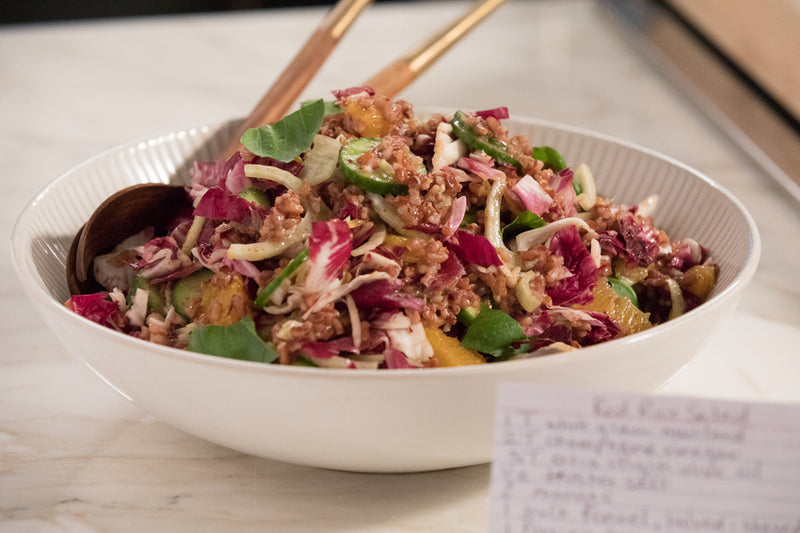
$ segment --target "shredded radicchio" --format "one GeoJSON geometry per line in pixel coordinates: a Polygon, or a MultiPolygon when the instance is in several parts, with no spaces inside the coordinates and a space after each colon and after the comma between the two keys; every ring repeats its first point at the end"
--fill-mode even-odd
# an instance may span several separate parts
{"type": "Polygon", "coordinates": [[[546,289],[547,294],[552,298],[553,304],[558,306],[574,304],[584,304],[593,300],[592,291],[598,280],[597,268],[590,253],[582,243],[578,229],[574,226],[568,226],[552,237],[550,243],[550,250],[552,254],[562,257],[565,266],[572,275],[558,280],[554,285],[546,289]]]}
{"type": "Polygon", "coordinates": [[[341,277],[343,270],[349,259],[352,248],[352,235],[346,222],[336,219],[328,221],[313,222],[309,246],[308,270],[306,275],[305,288],[310,293],[320,292],[341,277]]]}
{"type": "Polygon", "coordinates": [[[492,117],[499,120],[508,119],[510,115],[507,107],[502,106],[491,109],[474,112],[477,117],[485,118],[492,117]]]}
{"type": "Polygon", "coordinates": [[[421,312],[424,308],[424,300],[415,297],[398,290],[400,284],[395,280],[379,280],[362,286],[354,290],[350,294],[357,306],[362,309],[383,312],[399,310],[405,308],[421,312]]]}
{"type": "Polygon", "coordinates": [[[182,278],[199,269],[200,265],[193,262],[189,256],[182,252],[177,243],[172,237],[156,237],[144,245],[135,249],[140,254],[140,259],[131,265],[134,269],[138,271],[146,278],[155,283],[160,283],[168,280],[182,278]]]}
{"type": "Polygon", "coordinates": [[[245,222],[250,218],[251,214],[256,207],[255,205],[240,197],[232,194],[225,189],[216,187],[206,191],[201,198],[194,210],[193,214],[215,220],[225,220],[239,222],[245,222]]]}
{"type": "Polygon", "coordinates": [[[633,214],[629,212],[621,212],[618,216],[618,220],[620,227],[620,237],[624,243],[627,256],[631,259],[638,262],[639,265],[645,266],[653,262],[659,253],[658,236],[657,232],[650,226],[638,222],[633,214]]]}
{"type": "Polygon", "coordinates": [[[469,157],[463,157],[458,160],[458,166],[463,169],[479,177],[488,181],[497,180],[505,180],[505,173],[497,168],[492,167],[489,163],[469,157]]]}
{"type": "Polygon", "coordinates": [[[453,252],[448,254],[448,258],[444,262],[440,264],[439,270],[429,289],[439,291],[453,285],[466,274],[466,272],[461,262],[458,258],[456,254],[453,252]]]}
{"type": "Polygon", "coordinates": [[[246,277],[257,279],[262,272],[252,263],[246,260],[234,259],[227,258],[227,248],[220,246],[214,247],[206,243],[201,243],[196,246],[193,252],[199,263],[206,268],[216,272],[220,270],[222,267],[226,267],[246,277]]]}
{"type": "Polygon", "coordinates": [[[404,353],[396,349],[390,348],[385,355],[386,364],[388,369],[401,369],[418,368],[417,366],[411,363],[404,353]]]}
{"type": "Polygon", "coordinates": [[[606,315],[592,311],[557,306],[550,308],[542,308],[536,313],[530,316],[530,322],[524,333],[533,339],[532,344],[533,348],[537,349],[556,342],[561,342],[570,345],[574,343],[584,346],[595,344],[615,338],[620,332],[619,325],[606,315]]]}
{"type": "Polygon", "coordinates": [[[343,353],[357,353],[351,337],[342,337],[328,341],[307,341],[302,344],[300,351],[307,356],[322,359],[329,359],[343,353]]]}
{"type": "Polygon", "coordinates": [[[568,168],[553,174],[549,181],[550,188],[554,191],[553,198],[553,202],[559,209],[560,214],[564,217],[570,217],[575,215],[577,211],[575,206],[576,200],[576,195],[573,186],[573,181],[574,175],[572,170],[568,168]]]}
{"type": "Polygon", "coordinates": [[[370,96],[375,94],[375,90],[368,86],[355,86],[348,88],[339,90],[335,90],[331,91],[333,95],[337,100],[341,100],[347,97],[363,93],[365,93],[370,96]]]}
{"type": "Polygon", "coordinates": [[[553,199],[541,186],[534,178],[529,175],[524,175],[511,190],[511,194],[528,210],[538,215],[542,215],[549,207],[553,203],[553,199]]]}
{"type": "Polygon", "coordinates": [[[115,329],[117,324],[122,323],[122,313],[117,303],[108,298],[108,293],[102,292],[85,295],[74,295],[69,299],[68,308],[79,315],[101,325],[115,329]]]}
{"type": "Polygon", "coordinates": [[[473,264],[484,267],[499,266],[503,264],[495,248],[485,236],[472,234],[462,230],[458,230],[455,234],[454,238],[447,242],[447,247],[462,261],[469,264],[473,264]]]}
{"type": "Polygon", "coordinates": [[[465,215],[467,206],[467,198],[465,194],[455,199],[452,204],[451,213],[444,227],[447,231],[446,235],[452,235],[457,231],[461,224],[465,215]]]}
{"type": "Polygon", "coordinates": [[[672,248],[673,257],[670,262],[670,266],[675,269],[684,272],[694,266],[701,264],[707,260],[709,254],[708,249],[702,246],[693,239],[688,238],[673,243],[672,248]]]}

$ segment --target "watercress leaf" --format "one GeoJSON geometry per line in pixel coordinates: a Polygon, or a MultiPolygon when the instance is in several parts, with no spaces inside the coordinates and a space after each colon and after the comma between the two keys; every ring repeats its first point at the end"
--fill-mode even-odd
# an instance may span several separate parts
{"type": "Polygon", "coordinates": [[[301,355],[297,357],[293,364],[294,366],[313,367],[317,367],[320,365],[315,364],[313,361],[308,358],[301,355]]]}
{"type": "Polygon", "coordinates": [[[461,343],[466,348],[490,354],[501,352],[508,348],[512,343],[527,340],[521,326],[514,318],[502,311],[483,306],[476,318],[471,322],[461,343]]]}
{"type": "Polygon", "coordinates": [[[639,307],[637,294],[636,293],[630,284],[620,279],[613,277],[609,277],[608,282],[615,291],[618,296],[622,296],[630,299],[634,306],[639,307]]]}
{"type": "Polygon", "coordinates": [[[272,345],[263,341],[256,333],[255,325],[251,317],[247,316],[241,320],[233,324],[225,326],[205,325],[189,334],[187,349],[193,352],[250,361],[270,363],[278,358],[278,353],[272,345]]]}
{"type": "Polygon", "coordinates": [[[321,126],[325,113],[325,104],[321,98],[310,103],[273,124],[246,130],[241,139],[242,145],[255,155],[271,158],[284,163],[289,162],[310,148],[315,135],[321,126]]]}
{"type": "Polygon", "coordinates": [[[567,168],[567,164],[561,154],[555,149],[549,146],[541,146],[539,147],[534,147],[532,151],[532,155],[534,158],[543,162],[545,168],[549,168],[556,172],[558,172],[567,168]]]}
{"type": "MultiPolygon", "coordinates": [[[[333,115],[338,114],[343,112],[342,108],[335,101],[323,100],[324,106],[324,115],[333,115]]],[[[313,104],[317,100],[308,100],[300,103],[300,107],[305,107],[308,105],[313,104]]]]}
{"type": "Polygon", "coordinates": [[[525,231],[542,227],[546,225],[546,222],[538,215],[530,211],[523,211],[509,224],[504,227],[501,233],[504,240],[508,240],[513,238],[525,231]]]}
{"type": "Polygon", "coordinates": [[[500,350],[497,350],[489,354],[493,357],[493,362],[498,362],[512,359],[521,354],[529,353],[533,350],[533,346],[530,342],[524,341],[526,342],[515,342],[500,350]]]}

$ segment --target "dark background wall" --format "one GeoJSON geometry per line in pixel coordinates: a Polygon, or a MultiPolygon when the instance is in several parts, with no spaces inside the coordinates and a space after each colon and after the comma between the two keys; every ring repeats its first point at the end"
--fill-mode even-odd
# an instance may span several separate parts
{"type": "Polygon", "coordinates": [[[0,0],[0,24],[10,24],[49,21],[56,21],[167,14],[194,12],[203,12],[320,5],[333,5],[335,0],[150,0],[0,0]]]}

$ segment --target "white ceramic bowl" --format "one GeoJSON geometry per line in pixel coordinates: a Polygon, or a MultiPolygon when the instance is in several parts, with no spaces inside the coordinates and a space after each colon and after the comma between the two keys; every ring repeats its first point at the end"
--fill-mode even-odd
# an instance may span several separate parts
{"type": "Polygon", "coordinates": [[[491,460],[492,423],[496,384],[503,381],[526,381],[570,386],[645,392],[654,391],[676,374],[706,341],[718,323],[729,317],[756,269],[760,248],[756,226],[739,201],[706,177],[676,161],[640,147],[600,135],[533,120],[507,120],[510,130],[529,135],[533,143],[555,146],[571,164],[588,163],[598,183],[599,193],[623,203],[636,203],[653,193],[660,196],[655,222],[674,238],[692,237],[709,247],[722,272],[711,300],[675,320],[637,335],[565,354],[479,366],[417,370],[352,371],[259,364],[189,353],[148,343],[105,329],[66,310],[63,303],[69,297],[64,272],[65,256],[74,233],[103,199],[125,186],[148,181],[177,182],[187,178],[186,167],[194,159],[212,159],[233,130],[235,122],[181,130],[127,144],[93,158],[60,177],[39,194],[22,213],[13,231],[13,262],[25,290],[46,323],[75,357],[135,404],[172,425],[200,438],[248,453],[292,463],[356,471],[381,472],[421,471],[483,463],[491,460]]]}

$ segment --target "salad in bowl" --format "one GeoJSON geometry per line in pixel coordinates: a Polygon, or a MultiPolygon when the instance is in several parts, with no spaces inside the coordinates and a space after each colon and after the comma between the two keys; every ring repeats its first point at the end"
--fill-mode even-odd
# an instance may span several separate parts
{"type": "Polygon", "coordinates": [[[313,100],[275,124],[249,130],[242,137],[243,149],[226,160],[194,162],[183,208],[176,210],[165,233],[148,227],[93,260],[93,275],[103,291],[71,295],[66,307],[85,318],[128,335],[162,345],[217,356],[274,364],[361,369],[408,369],[485,364],[566,352],[641,332],[701,306],[715,288],[720,270],[705,246],[690,238],[673,239],[653,223],[658,196],[646,196],[630,206],[600,195],[592,171],[581,161],[566,161],[555,146],[533,146],[527,136],[510,134],[503,122],[510,117],[506,107],[417,117],[409,103],[380,96],[366,86],[334,92],[334,101],[313,100]]]}

